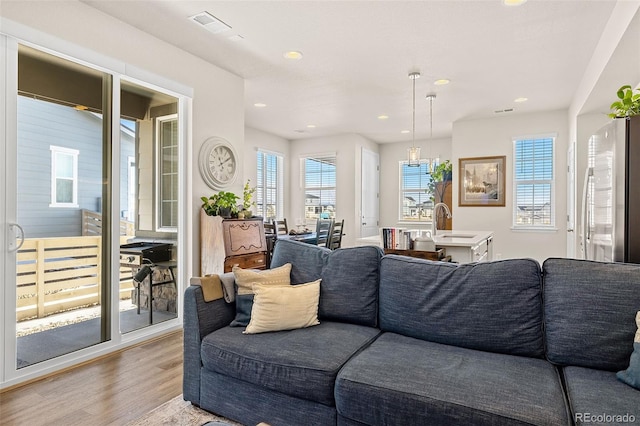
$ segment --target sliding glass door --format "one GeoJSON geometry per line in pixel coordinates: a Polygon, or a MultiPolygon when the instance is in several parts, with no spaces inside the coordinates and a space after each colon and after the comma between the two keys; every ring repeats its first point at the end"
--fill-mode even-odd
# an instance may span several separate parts
{"type": "Polygon", "coordinates": [[[26,46],[20,45],[18,54],[17,133],[17,221],[24,233],[24,242],[17,252],[16,267],[16,328],[17,348],[16,367],[20,368],[110,340],[108,301],[110,291],[109,266],[104,255],[110,252],[110,234],[99,229],[106,229],[102,214],[105,201],[109,199],[109,156],[104,153],[109,150],[110,108],[108,93],[104,94],[111,77],[104,73],[26,46]]]}
{"type": "Polygon", "coordinates": [[[177,319],[180,301],[178,235],[184,208],[180,167],[184,128],[181,115],[186,98],[149,84],[33,47],[0,35],[2,57],[7,59],[2,69],[3,157],[4,167],[0,195],[6,208],[0,212],[0,218],[5,226],[2,234],[3,292],[6,297],[2,329],[4,381],[40,365],[82,351],[86,355],[96,345],[119,343],[126,334],[141,333],[141,329],[177,319]]]}

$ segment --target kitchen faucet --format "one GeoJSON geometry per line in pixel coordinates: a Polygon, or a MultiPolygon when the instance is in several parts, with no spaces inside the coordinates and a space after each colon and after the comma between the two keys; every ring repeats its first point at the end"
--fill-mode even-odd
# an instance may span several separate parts
{"type": "Polygon", "coordinates": [[[448,206],[444,203],[439,202],[433,208],[431,238],[435,238],[437,231],[437,219],[438,211],[441,207],[445,210],[446,216],[447,218],[451,218],[452,216],[451,212],[448,206]]]}

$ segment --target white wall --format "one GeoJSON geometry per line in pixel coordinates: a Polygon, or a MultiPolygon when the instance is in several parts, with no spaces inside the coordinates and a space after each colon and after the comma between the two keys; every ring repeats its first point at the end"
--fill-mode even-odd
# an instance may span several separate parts
{"type": "MultiPolygon", "coordinates": [[[[249,127],[245,127],[245,139],[243,157],[244,155],[244,176],[243,183],[250,179],[251,181],[251,186],[255,186],[257,179],[257,158],[256,154],[258,149],[275,153],[283,156],[284,170],[284,216],[287,217],[286,213],[289,211],[289,196],[291,185],[291,177],[289,162],[290,156],[289,152],[291,142],[280,137],[249,127]]],[[[290,226],[296,224],[292,217],[288,222],[290,226]]]]}
{"type": "MultiPolygon", "coordinates": [[[[100,61],[109,64],[103,57],[112,58],[114,66],[119,67],[124,63],[124,68],[116,71],[139,75],[149,73],[193,89],[192,122],[189,141],[193,156],[189,164],[193,165],[189,171],[191,183],[193,228],[190,232],[193,271],[199,271],[199,223],[198,218],[201,196],[210,195],[213,191],[203,182],[198,169],[197,157],[200,146],[208,137],[217,136],[227,139],[236,149],[241,157],[244,149],[244,82],[240,77],[236,76],[137,29],[79,2],[3,2],[0,12],[2,17],[23,25],[37,31],[17,31],[28,34],[29,42],[89,61],[92,56],[101,55],[100,61]]],[[[243,182],[239,177],[229,190],[241,194],[243,182]]],[[[11,33],[11,25],[3,25],[2,30],[11,33]]],[[[238,176],[244,176],[243,170],[239,170],[238,176]]]]}
{"type": "Polygon", "coordinates": [[[290,148],[290,189],[289,196],[290,202],[286,217],[295,224],[295,219],[304,217],[304,186],[300,179],[301,165],[300,159],[311,155],[329,153],[335,153],[337,158],[336,171],[337,169],[336,220],[344,219],[344,233],[342,245],[346,247],[355,245],[355,241],[359,236],[360,231],[361,179],[361,151],[363,147],[378,153],[378,145],[357,134],[346,134],[332,137],[301,140],[292,142],[290,148]]]}
{"type": "Polygon", "coordinates": [[[506,115],[490,119],[462,121],[453,123],[453,133],[452,156],[454,165],[453,178],[454,229],[481,230],[494,231],[493,257],[509,258],[528,257],[542,262],[549,257],[566,255],[566,162],[568,142],[568,119],[566,110],[548,112],[506,115]],[[513,217],[513,137],[550,134],[557,134],[555,149],[555,175],[556,231],[516,231],[511,229],[513,217]],[[458,207],[458,158],[506,155],[506,207],[458,207]]]}
{"type": "MultiPolygon", "coordinates": [[[[411,223],[408,225],[399,221],[400,211],[400,200],[399,196],[400,180],[399,161],[407,161],[407,151],[411,146],[412,142],[398,142],[400,143],[384,144],[380,144],[380,227],[409,227],[412,229],[430,229],[431,224],[419,224],[411,223]]],[[[421,147],[421,158],[426,158],[431,157],[438,158],[442,161],[451,159],[451,139],[446,138],[442,139],[434,139],[430,141],[422,140],[416,141],[416,146],[421,147]]]]}

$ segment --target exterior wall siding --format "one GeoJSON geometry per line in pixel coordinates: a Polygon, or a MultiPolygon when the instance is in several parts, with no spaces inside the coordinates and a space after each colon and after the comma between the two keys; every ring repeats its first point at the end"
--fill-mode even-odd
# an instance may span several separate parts
{"type": "MultiPolygon", "coordinates": [[[[18,219],[25,232],[25,238],[34,238],[81,235],[81,208],[99,212],[102,195],[102,120],[92,113],[52,103],[19,96],[18,101],[18,219]],[[51,207],[51,145],[74,149],[78,150],[78,208],[51,207]]],[[[134,155],[134,141],[127,133],[121,133],[123,140],[123,162],[126,163],[127,155],[134,155]]],[[[121,182],[126,194],[128,174],[126,164],[121,167],[121,182]]],[[[125,198],[121,211],[127,209],[125,198]]]]}

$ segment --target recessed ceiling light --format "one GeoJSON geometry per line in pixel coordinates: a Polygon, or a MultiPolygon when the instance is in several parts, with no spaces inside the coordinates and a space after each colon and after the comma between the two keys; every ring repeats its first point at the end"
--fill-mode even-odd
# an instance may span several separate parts
{"type": "Polygon", "coordinates": [[[316,125],[312,124],[308,124],[306,127],[311,129],[316,128],[316,125]]]}
{"type": "Polygon", "coordinates": [[[257,102],[259,103],[254,103],[254,107],[261,108],[263,108],[267,106],[265,103],[257,102]]]}
{"type": "Polygon", "coordinates": [[[525,3],[528,0],[503,0],[503,4],[506,6],[519,6],[525,3]]]}
{"type": "Polygon", "coordinates": [[[439,79],[434,81],[434,85],[446,85],[450,83],[450,80],[448,79],[439,79]]]}
{"type": "Polygon", "coordinates": [[[409,130],[403,130],[399,133],[404,134],[408,134],[412,132],[409,130]]]}
{"type": "Polygon", "coordinates": [[[519,97],[515,99],[514,98],[514,102],[519,103],[525,102],[529,99],[525,97],[519,97]]]}
{"type": "Polygon", "coordinates": [[[288,51],[283,54],[284,58],[292,60],[297,60],[301,59],[303,55],[301,52],[297,51],[288,51]]]}
{"type": "Polygon", "coordinates": [[[388,115],[382,114],[381,116],[380,114],[377,118],[380,120],[386,120],[390,117],[388,115]]]}

